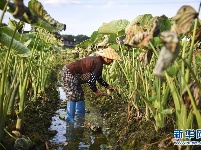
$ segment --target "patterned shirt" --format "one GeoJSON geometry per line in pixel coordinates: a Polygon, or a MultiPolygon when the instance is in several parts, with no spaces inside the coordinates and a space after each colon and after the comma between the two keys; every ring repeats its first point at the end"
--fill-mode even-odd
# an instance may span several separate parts
{"type": "Polygon", "coordinates": [[[93,92],[95,92],[97,91],[96,82],[97,81],[103,86],[107,88],[108,87],[108,83],[102,78],[102,72],[104,60],[103,59],[101,56],[89,56],[66,65],[69,70],[72,74],[74,76],[78,78],[81,83],[81,84],[86,83],[88,83],[90,88],[91,88],[93,92]]]}

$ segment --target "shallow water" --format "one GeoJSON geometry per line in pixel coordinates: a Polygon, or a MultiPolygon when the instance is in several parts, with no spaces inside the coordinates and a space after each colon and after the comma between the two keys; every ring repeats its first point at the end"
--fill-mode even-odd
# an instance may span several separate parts
{"type": "MultiPolygon", "coordinates": [[[[69,141],[69,140],[66,133],[66,122],[63,120],[59,119],[60,114],[65,114],[66,110],[62,108],[58,109],[55,113],[55,116],[52,117],[52,124],[50,128],[50,130],[56,130],[57,134],[50,140],[50,144],[51,143],[58,146],[57,150],[62,150],[69,149],[69,146],[71,149],[88,150],[102,150],[107,148],[106,145],[107,140],[106,139],[105,135],[107,132],[107,128],[105,124],[105,119],[101,117],[101,114],[100,114],[98,109],[95,108],[90,105],[89,101],[85,100],[85,108],[87,109],[89,113],[86,113],[85,120],[85,126],[89,124],[90,124],[90,126],[100,127],[102,132],[94,132],[89,128],[80,127],[76,129],[75,130],[74,135],[74,139],[73,139],[69,141]]],[[[65,101],[66,96],[62,88],[60,87],[59,86],[58,90],[60,93],[60,97],[61,101],[65,101]]]]}

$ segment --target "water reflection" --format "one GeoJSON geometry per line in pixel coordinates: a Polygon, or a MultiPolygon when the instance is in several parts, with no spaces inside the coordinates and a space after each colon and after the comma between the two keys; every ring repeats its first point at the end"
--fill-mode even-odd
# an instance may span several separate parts
{"type": "MultiPolygon", "coordinates": [[[[53,144],[55,144],[59,145],[57,149],[58,150],[71,150],[69,149],[76,150],[101,150],[106,149],[106,138],[104,134],[99,132],[94,132],[89,128],[86,127],[86,124],[89,124],[93,126],[100,126],[103,132],[105,129],[104,118],[102,118],[99,112],[99,110],[91,106],[89,102],[85,99],[85,108],[90,110],[90,113],[86,113],[85,119],[83,123],[79,121],[77,121],[81,124],[77,125],[76,123],[71,126],[71,128],[69,128],[69,124],[59,118],[60,114],[65,114],[66,109],[58,109],[54,117],[52,117],[52,124],[50,128],[52,130],[56,130],[57,134],[49,141],[53,144]],[[82,126],[85,124],[85,127],[82,126]]],[[[60,97],[61,101],[64,101],[66,97],[64,92],[62,88],[60,87],[59,86],[58,90],[60,93],[60,97]]]]}

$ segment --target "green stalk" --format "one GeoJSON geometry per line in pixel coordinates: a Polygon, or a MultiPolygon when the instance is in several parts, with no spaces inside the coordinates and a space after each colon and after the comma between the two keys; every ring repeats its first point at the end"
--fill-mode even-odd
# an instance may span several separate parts
{"type": "Polygon", "coordinates": [[[6,86],[8,88],[4,91],[7,91],[6,94],[7,95],[4,100],[4,108],[3,115],[4,113],[4,117],[5,119],[8,111],[8,107],[11,99],[10,99],[14,89],[17,79],[17,75],[16,74],[13,80],[11,85],[10,85],[8,80],[6,86]]]}
{"type": "Polygon", "coordinates": [[[122,71],[126,78],[129,84],[129,88],[130,87],[132,86],[127,73],[125,69],[126,67],[125,65],[124,68],[121,64],[121,63],[118,62],[119,66],[121,67],[122,71]]]}
{"type": "MultiPolygon", "coordinates": [[[[22,129],[22,125],[25,119],[24,112],[25,104],[25,100],[27,99],[25,99],[27,91],[28,82],[28,78],[30,74],[30,72],[32,61],[34,55],[36,50],[35,48],[36,44],[36,40],[35,39],[34,43],[31,53],[31,55],[27,63],[27,68],[25,68],[25,63],[22,58],[21,60],[20,77],[19,76],[20,80],[20,84],[19,86],[20,98],[19,109],[19,113],[17,117],[16,129],[20,130],[22,129]]],[[[36,38],[37,40],[37,35],[36,38]]]]}
{"type": "MultiPolygon", "coordinates": [[[[187,91],[191,101],[191,105],[193,106],[194,115],[195,114],[198,125],[198,128],[201,128],[201,115],[198,109],[197,110],[197,106],[196,106],[194,98],[192,94],[186,81],[184,79],[184,83],[186,86],[187,91]]],[[[191,116],[191,113],[193,112],[190,112],[189,116],[191,116]]],[[[198,81],[197,84],[199,84],[198,81]]],[[[190,119],[191,120],[194,118],[190,119]]],[[[183,74],[182,76],[184,76],[183,74]]]]}
{"type": "MultiPolygon", "coordinates": [[[[183,45],[182,54],[182,59],[186,58],[185,57],[185,53],[186,55],[185,50],[187,45],[187,41],[185,40],[183,45]]],[[[181,66],[181,73],[184,74],[185,74],[185,63],[186,62],[182,61],[181,66]]],[[[181,83],[180,88],[181,86],[181,93],[184,89],[185,87],[184,84],[184,80],[183,82],[184,78],[181,78],[181,83]]]]}
{"type": "Polygon", "coordinates": [[[168,73],[165,73],[166,79],[171,91],[173,98],[175,106],[176,113],[177,119],[177,123],[178,129],[184,129],[184,126],[185,122],[184,122],[186,119],[186,110],[181,108],[183,107],[181,102],[182,100],[179,93],[177,88],[174,82],[173,83],[173,79],[170,78],[167,74],[168,73]]]}
{"type": "MultiPolygon", "coordinates": [[[[196,17],[193,31],[193,35],[191,41],[192,39],[191,43],[189,55],[188,60],[188,64],[190,65],[192,61],[193,52],[194,44],[195,37],[198,21],[198,17],[197,19],[196,17]]],[[[188,84],[190,76],[190,71],[188,68],[186,71],[185,79],[188,84]]],[[[198,16],[199,16],[201,4],[200,2],[200,5],[198,9],[198,16]]]]}
{"type": "Polygon", "coordinates": [[[10,99],[8,109],[7,114],[12,114],[14,109],[14,101],[17,94],[17,91],[19,87],[20,82],[18,80],[14,86],[10,99]]]}
{"type": "Polygon", "coordinates": [[[5,93],[4,94],[5,90],[5,84],[6,80],[7,68],[8,64],[7,66],[9,56],[10,54],[11,48],[15,34],[17,30],[17,28],[15,28],[14,33],[11,40],[9,47],[7,51],[6,56],[4,60],[4,64],[3,66],[1,79],[0,92],[0,142],[2,141],[4,132],[5,121],[3,115],[4,117],[3,110],[4,110],[3,105],[5,93]]]}
{"type": "Polygon", "coordinates": [[[7,8],[8,4],[10,0],[8,0],[5,5],[3,10],[2,13],[0,20],[0,28],[2,25],[2,21],[7,8]]]}
{"type": "MultiPolygon", "coordinates": [[[[13,69],[12,67],[11,69],[12,65],[9,70],[12,72],[8,73],[11,75],[9,76],[13,76],[13,81],[10,87],[7,91],[9,91],[6,93],[10,93],[9,102],[7,103],[9,103],[7,108],[6,109],[8,115],[12,114],[14,111],[14,101],[17,94],[18,89],[19,85],[19,80],[17,79],[18,73],[18,71],[19,67],[18,69],[17,59],[16,59],[17,57],[15,57],[14,62],[13,69]]],[[[12,61],[13,63],[13,59],[14,58],[10,57],[11,62],[12,60],[11,64],[13,64],[12,61]]]]}

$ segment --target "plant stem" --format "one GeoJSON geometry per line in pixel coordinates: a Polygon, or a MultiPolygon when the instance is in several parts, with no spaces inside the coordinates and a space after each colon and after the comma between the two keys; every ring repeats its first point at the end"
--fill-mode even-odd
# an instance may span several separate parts
{"type": "Polygon", "coordinates": [[[1,27],[4,15],[6,11],[8,4],[10,0],[8,0],[5,5],[3,10],[2,13],[0,20],[0,27],[1,27]]]}

